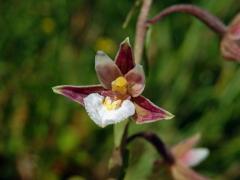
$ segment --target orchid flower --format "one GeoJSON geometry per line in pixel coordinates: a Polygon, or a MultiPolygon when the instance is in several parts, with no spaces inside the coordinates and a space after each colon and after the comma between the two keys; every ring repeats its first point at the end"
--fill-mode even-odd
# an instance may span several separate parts
{"type": "Polygon", "coordinates": [[[173,178],[177,180],[206,180],[207,178],[202,176],[194,171],[190,168],[197,165],[208,156],[209,152],[210,151],[206,148],[193,148],[198,142],[200,138],[199,134],[196,135],[188,139],[183,142],[176,145],[171,149],[171,151],[175,159],[175,161],[171,167],[170,169],[172,174],[173,178]]]}
{"type": "Polygon", "coordinates": [[[89,116],[98,126],[103,127],[120,122],[130,117],[132,117],[138,124],[152,122],[165,119],[171,119],[174,115],[154,104],[148,99],[141,95],[145,86],[145,77],[142,65],[134,64],[134,61],[131,46],[127,37],[122,43],[114,61],[102,51],[98,51],[95,57],[95,68],[100,84],[89,86],[80,86],[64,85],[53,87],[53,91],[58,94],[62,95],[84,106],[89,116]]]}

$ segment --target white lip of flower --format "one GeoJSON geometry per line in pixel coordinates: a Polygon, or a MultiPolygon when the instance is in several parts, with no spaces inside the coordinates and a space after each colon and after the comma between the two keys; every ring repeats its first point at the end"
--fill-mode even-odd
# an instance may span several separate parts
{"type": "Polygon", "coordinates": [[[83,98],[84,102],[85,108],[90,117],[95,123],[101,127],[104,127],[110,124],[114,124],[120,122],[133,115],[134,115],[135,111],[135,107],[133,103],[129,100],[125,100],[121,101],[117,100],[112,102],[109,97],[104,97],[97,93],[93,93],[83,98]],[[110,102],[110,109],[108,106],[110,102]]]}

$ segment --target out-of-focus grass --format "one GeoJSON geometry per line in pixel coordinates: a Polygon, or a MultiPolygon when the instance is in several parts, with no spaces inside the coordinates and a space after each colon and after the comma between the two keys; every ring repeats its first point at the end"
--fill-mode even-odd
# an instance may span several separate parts
{"type": "MultiPolygon", "coordinates": [[[[108,0],[100,1],[67,0],[41,1],[28,0],[22,1],[12,0],[0,2],[0,140],[0,179],[15,179],[20,177],[25,178],[54,179],[74,177],[83,177],[89,179],[103,179],[106,175],[108,159],[111,153],[112,143],[112,127],[101,129],[95,126],[90,120],[83,108],[53,93],[50,87],[61,84],[96,84],[97,80],[94,70],[94,58],[97,48],[105,51],[113,58],[119,43],[128,35],[133,44],[137,13],[135,13],[126,30],[121,28],[125,18],[134,2],[128,1],[112,1],[108,0]]],[[[201,145],[210,148],[210,157],[196,169],[212,177],[222,179],[239,179],[240,143],[239,125],[240,111],[240,84],[239,80],[240,72],[238,64],[224,61],[220,56],[218,46],[219,40],[216,35],[195,19],[183,14],[175,14],[167,18],[153,27],[148,51],[149,71],[145,95],[157,104],[167,109],[176,116],[173,120],[138,126],[132,123],[130,129],[130,133],[142,130],[150,130],[159,134],[169,146],[192,134],[202,132],[202,141],[201,145]]],[[[126,179],[147,179],[151,170],[153,160],[159,157],[149,144],[139,141],[131,147],[131,162],[126,179]]],[[[187,3],[194,3],[212,12],[227,22],[240,10],[238,0],[204,1],[183,1],[187,3]]],[[[182,1],[173,0],[169,1],[156,1],[152,6],[151,15],[168,6],[182,1]]]]}

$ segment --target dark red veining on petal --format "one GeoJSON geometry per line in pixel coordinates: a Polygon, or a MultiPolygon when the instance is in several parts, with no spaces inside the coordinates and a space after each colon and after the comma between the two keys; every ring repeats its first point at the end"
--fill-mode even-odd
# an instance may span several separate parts
{"type": "Polygon", "coordinates": [[[65,85],[67,86],[61,86],[57,87],[55,91],[60,94],[61,94],[66,97],[83,105],[83,99],[87,96],[92,93],[100,93],[106,90],[100,85],[92,86],[69,86],[65,85]]]}
{"type": "Polygon", "coordinates": [[[141,65],[137,64],[136,66],[125,75],[125,77],[127,80],[129,84],[128,85],[128,92],[132,97],[136,97],[140,95],[143,91],[145,86],[145,77],[143,69],[141,65]]]}
{"type": "Polygon", "coordinates": [[[165,110],[159,107],[154,104],[148,99],[142,96],[140,96],[131,99],[136,103],[136,113],[133,118],[135,119],[137,123],[144,123],[151,122],[164,119],[170,119],[167,117],[171,114],[165,110]]]}
{"type": "Polygon", "coordinates": [[[139,105],[140,106],[147,110],[152,111],[150,112],[160,113],[164,113],[165,115],[165,110],[164,110],[161,108],[155,105],[148,99],[143,96],[139,96],[135,98],[133,98],[133,101],[139,105]]]}

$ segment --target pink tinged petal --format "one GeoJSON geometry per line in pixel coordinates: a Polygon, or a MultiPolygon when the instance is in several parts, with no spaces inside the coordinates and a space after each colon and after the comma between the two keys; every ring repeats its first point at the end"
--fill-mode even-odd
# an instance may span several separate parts
{"type": "Polygon", "coordinates": [[[207,180],[209,179],[197,173],[191,169],[178,162],[176,162],[171,168],[171,172],[174,180],[207,180]]]}
{"type": "Polygon", "coordinates": [[[134,68],[135,65],[133,57],[132,50],[129,40],[129,38],[127,38],[121,43],[120,48],[116,56],[115,61],[115,62],[121,71],[123,75],[124,74],[125,74],[133,68],[134,68]]]}
{"type": "Polygon", "coordinates": [[[221,41],[221,45],[220,46],[223,57],[229,60],[238,61],[239,63],[240,59],[240,14],[238,14],[233,20],[229,26],[228,25],[227,31],[223,37],[221,41]]]}
{"type": "Polygon", "coordinates": [[[224,37],[221,43],[221,50],[223,57],[229,60],[235,60],[240,61],[240,46],[238,45],[238,41],[234,41],[229,38],[228,37],[230,36],[226,36],[225,39],[224,37]]]}
{"type": "Polygon", "coordinates": [[[174,117],[174,115],[173,115],[167,111],[159,107],[154,104],[148,99],[142,96],[138,96],[138,97],[132,99],[135,104],[136,109],[136,113],[133,118],[134,118],[137,124],[147,123],[157,121],[159,120],[170,119],[174,117]]]}
{"type": "Polygon", "coordinates": [[[234,25],[229,29],[229,33],[233,39],[238,40],[240,39],[240,24],[236,24],[234,25]]]}
{"type": "Polygon", "coordinates": [[[98,51],[95,57],[95,69],[99,80],[103,86],[104,88],[109,89],[111,88],[111,82],[115,80],[118,77],[122,75],[121,72],[117,66],[111,59],[111,58],[107,56],[104,52],[100,51],[98,51]]]}
{"type": "Polygon", "coordinates": [[[195,135],[183,141],[171,148],[171,151],[175,157],[176,158],[178,159],[185,155],[188,151],[189,151],[199,142],[200,138],[200,134],[195,134],[195,135]]]}
{"type": "Polygon", "coordinates": [[[196,148],[192,149],[183,155],[179,160],[180,161],[187,166],[192,167],[196,166],[197,165],[205,159],[206,159],[209,154],[209,150],[206,148],[196,148]]]}
{"type": "Polygon", "coordinates": [[[125,77],[127,79],[128,83],[128,92],[132,97],[136,97],[140,95],[143,91],[145,86],[145,77],[143,67],[140,65],[138,64],[126,74],[125,77]]]}
{"type": "Polygon", "coordinates": [[[240,38],[240,13],[236,15],[231,23],[228,27],[227,34],[229,34],[233,40],[239,40],[240,38]]]}
{"type": "Polygon", "coordinates": [[[74,86],[66,85],[62,85],[60,86],[56,86],[52,88],[55,93],[62,95],[76,102],[82,104],[80,105],[84,105],[83,100],[85,97],[92,93],[100,93],[105,91],[105,90],[101,85],[85,86],[74,86]]]}

